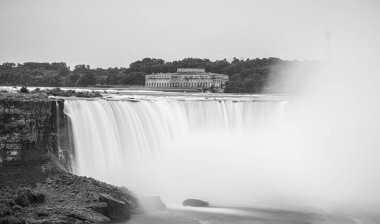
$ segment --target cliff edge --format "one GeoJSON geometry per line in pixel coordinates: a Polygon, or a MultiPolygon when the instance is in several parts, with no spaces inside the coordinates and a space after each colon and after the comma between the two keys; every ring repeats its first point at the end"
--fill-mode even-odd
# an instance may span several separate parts
{"type": "Polygon", "coordinates": [[[127,188],[110,185],[91,178],[77,176],[71,173],[71,158],[74,154],[70,140],[70,126],[63,112],[63,100],[57,99],[51,99],[44,95],[38,94],[15,94],[1,93],[0,98],[0,223],[90,223],[122,219],[129,219],[130,215],[136,213],[138,209],[137,199],[127,188]]]}

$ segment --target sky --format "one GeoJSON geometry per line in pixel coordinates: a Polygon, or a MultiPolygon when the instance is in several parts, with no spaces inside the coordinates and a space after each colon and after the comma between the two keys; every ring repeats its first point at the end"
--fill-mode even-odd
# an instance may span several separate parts
{"type": "MultiPolygon", "coordinates": [[[[167,61],[178,60],[188,57],[207,58],[213,60],[220,59],[277,57],[290,60],[324,60],[326,53],[334,55],[334,49],[348,49],[352,52],[360,53],[379,46],[380,8],[380,1],[374,0],[209,0],[75,0],[0,0],[0,62],[65,62],[72,66],[78,64],[88,64],[94,67],[124,67],[135,61],[147,57],[161,58],[167,61]]],[[[340,55],[351,55],[346,51],[340,51],[340,55]]]]}

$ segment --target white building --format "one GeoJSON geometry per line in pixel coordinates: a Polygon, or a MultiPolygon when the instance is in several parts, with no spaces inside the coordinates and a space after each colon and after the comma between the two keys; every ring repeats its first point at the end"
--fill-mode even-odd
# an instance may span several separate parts
{"type": "Polygon", "coordinates": [[[223,88],[225,84],[228,79],[228,75],[213,73],[205,72],[205,69],[195,68],[178,68],[176,73],[158,73],[154,74],[146,75],[145,82],[145,87],[156,88],[212,88],[210,87],[219,88],[223,88]]]}

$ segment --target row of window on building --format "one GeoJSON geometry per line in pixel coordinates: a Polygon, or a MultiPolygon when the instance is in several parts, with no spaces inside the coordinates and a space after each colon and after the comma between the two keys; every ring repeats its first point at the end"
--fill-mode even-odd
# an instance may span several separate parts
{"type": "Polygon", "coordinates": [[[211,74],[205,75],[191,75],[185,76],[187,75],[182,75],[182,77],[179,75],[178,74],[174,75],[159,75],[154,74],[150,75],[147,75],[148,78],[154,79],[155,78],[160,79],[164,79],[181,78],[199,79],[226,79],[227,76],[225,75],[215,75],[217,74],[209,75],[211,74]]]}
{"type": "MultiPolygon", "coordinates": [[[[201,83],[157,83],[153,82],[151,83],[146,83],[147,87],[198,87],[200,88],[205,87],[209,87],[213,86],[213,83],[209,83],[205,82],[201,83]]],[[[214,86],[216,87],[220,87],[220,83],[215,83],[214,86]]]]}

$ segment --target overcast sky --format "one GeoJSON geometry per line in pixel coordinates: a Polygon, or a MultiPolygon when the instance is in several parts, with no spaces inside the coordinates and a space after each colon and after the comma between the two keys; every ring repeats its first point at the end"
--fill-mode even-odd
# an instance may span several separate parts
{"type": "Polygon", "coordinates": [[[167,61],[178,60],[188,57],[208,58],[212,60],[219,59],[269,57],[279,57],[285,59],[324,59],[326,32],[330,33],[331,50],[348,47],[354,43],[365,43],[354,50],[360,50],[366,47],[378,46],[380,21],[380,1],[374,0],[276,0],[186,0],[109,0],[0,0],[0,62],[25,62],[29,61],[44,62],[64,61],[70,65],[83,64],[99,67],[128,66],[131,62],[147,57],[161,58],[167,61]]]}

